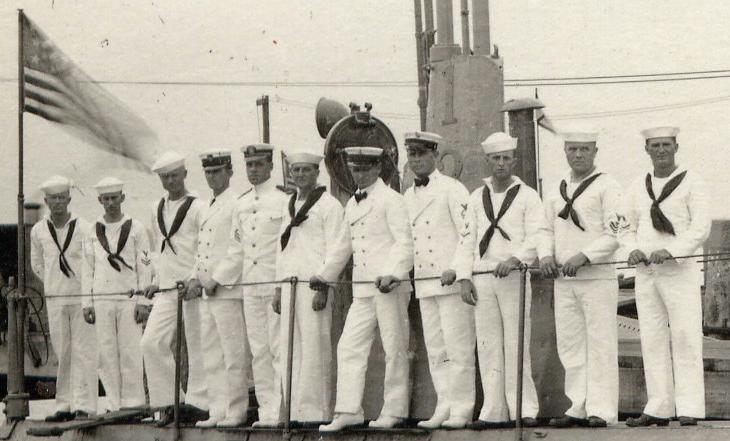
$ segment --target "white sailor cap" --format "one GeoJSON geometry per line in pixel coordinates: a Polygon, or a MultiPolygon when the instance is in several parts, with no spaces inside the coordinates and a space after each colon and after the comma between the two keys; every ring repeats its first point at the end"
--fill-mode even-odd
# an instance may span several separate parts
{"type": "Polygon", "coordinates": [[[680,129],[678,127],[670,126],[660,126],[646,129],[641,131],[641,135],[647,140],[652,138],[671,137],[676,138],[677,134],[678,134],[680,129]]]}
{"type": "Polygon", "coordinates": [[[286,157],[287,162],[291,165],[299,163],[304,163],[308,164],[319,165],[323,157],[323,156],[307,152],[293,152],[287,154],[286,157]]]}
{"type": "Polygon", "coordinates": [[[597,143],[598,132],[587,129],[572,129],[574,130],[564,131],[560,133],[565,143],[571,142],[576,143],[597,143]]]}
{"type": "Polygon", "coordinates": [[[379,147],[361,146],[356,146],[352,147],[343,148],[347,156],[347,163],[359,164],[366,163],[370,164],[379,162],[380,159],[383,153],[383,149],[379,147]]]}
{"type": "Polygon", "coordinates": [[[405,142],[406,148],[411,147],[422,147],[427,148],[432,150],[437,148],[438,144],[440,144],[443,138],[439,134],[428,132],[416,131],[414,132],[410,132],[405,134],[405,142]]]}
{"type": "Polygon", "coordinates": [[[241,151],[244,155],[245,161],[249,161],[261,159],[266,158],[270,160],[273,158],[273,154],[274,146],[270,144],[260,143],[258,144],[254,144],[248,145],[241,147],[241,151]]]}
{"type": "Polygon", "coordinates": [[[481,144],[483,151],[487,154],[489,154],[512,150],[516,149],[518,139],[510,136],[502,132],[496,132],[487,137],[481,144]]]}
{"type": "Polygon", "coordinates": [[[152,171],[158,174],[170,172],[184,166],[185,164],[185,158],[178,153],[174,151],[167,151],[161,155],[153,165],[152,167],[152,171]]]}
{"type": "Polygon", "coordinates": [[[73,184],[71,180],[63,176],[59,175],[54,175],[49,178],[41,184],[40,189],[47,195],[57,194],[69,191],[73,184]]]}
{"type": "Polygon", "coordinates": [[[114,193],[122,191],[123,186],[124,182],[115,177],[107,177],[100,180],[94,187],[97,191],[99,195],[110,193],[114,193]]]}
{"type": "Polygon", "coordinates": [[[202,167],[207,170],[214,170],[231,164],[231,151],[229,150],[212,149],[205,152],[199,155],[202,163],[202,167]]]}

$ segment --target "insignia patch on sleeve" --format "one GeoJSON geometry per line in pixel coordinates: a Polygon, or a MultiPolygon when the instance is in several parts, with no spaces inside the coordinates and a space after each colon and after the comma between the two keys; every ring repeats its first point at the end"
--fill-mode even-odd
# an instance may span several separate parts
{"type": "Polygon", "coordinates": [[[468,207],[468,204],[460,204],[462,208],[460,215],[463,220],[466,216],[466,212],[468,207]]]}
{"type": "Polygon", "coordinates": [[[151,260],[148,255],[148,252],[146,251],[142,251],[143,255],[141,261],[145,266],[149,266],[151,264],[151,260]]]}
{"type": "Polygon", "coordinates": [[[234,232],[234,237],[235,241],[239,243],[241,242],[241,238],[240,231],[237,227],[234,232]]]}
{"type": "Polygon", "coordinates": [[[468,221],[467,223],[465,223],[464,227],[461,232],[460,234],[462,238],[468,237],[470,234],[469,225],[468,221]]]}
{"type": "Polygon", "coordinates": [[[612,218],[609,222],[609,226],[613,234],[618,236],[628,231],[630,226],[628,220],[625,216],[624,216],[617,213],[612,216],[612,218]]]}

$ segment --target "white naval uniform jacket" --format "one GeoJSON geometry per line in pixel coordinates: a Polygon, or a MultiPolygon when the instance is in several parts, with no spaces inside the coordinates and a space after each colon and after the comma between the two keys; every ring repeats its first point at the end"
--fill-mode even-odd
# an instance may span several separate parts
{"type": "MultiPolygon", "coordinates": [[[[219,263],[226,255],[230,240],[230,232],[234,207],[237,200],[237,196],[232,189],[228,188],[216,197],[214,203],[204,208],[201,220],[201,225],[199,230],[197,250],[191,278],[196,278],[203,283],[209,281],[219,263]]],[[[241,293],[240,287],[220,287],[215,294],[215,298],[235,298],[240,299],[241,293]]]]}
{"type": "Polygon", "coordinates": [[[59,245],[63,247],[71,221],[76,220],[75,228],[70,244],[64,254],[71,270],[70,278],[63,274],[60,268],[59,258],[60,252],[53,240],[48,228],[47,222],[51,221],[49,216],[45,216],[42,220],[34,225],[31,231],[31,267],[34,273],[44,283],[44,295],[48,301],[49,307],[81,304],[81,297],[52,297],[73,294],[82,294],[82,249],[83,239],[89,228],[88,224],[85,220],[71,215],[67,223],[63,227],[55,229],[59,245]]]}
{"type": "MultiPolygon", "coordinates": [[[[627,229],[625,218],[621,212],[621,190],[619,184],[609,175],[601,174],[573,202],[573,206],[583,230],[576,226],[570,216],[566,219],[557,216],[566,204],[559,191],[559,186],[555,187],[544,201],[546,222],[542,231],[542,236],[537,250],[539,257],[554,256],[557,264],[562,264],[581,251],[592,264],[611,261],[619,245],[618,238],[627,229]]],[[[580,268],[573,279],[581,280],[596,279],[616,279],[616,271],[614,265],[587,265],[580,268]]],[[[566,191],[568,198],[572,197],[580,183],[600,172],[597,169],[579,182],[571,184],[571,173],[564,177],[567,187],[566,191]]]]}
{"type": "MultiPolygon", "coordinates": [[[[244,283],[276,281],[276,251],[278,246],[280,226],[283,218],[283,208],[288,202],[288,195],[277,188],[273,181],[269,180],[262,184],[255,186],[238,199],[232,215],[229,245],[226,256],[220,262],[213,274],[213,279],[221,284],[235,284],[241,277],[244,283]]],[[[258,296],[273,295],[275,286],[270,284],[244,286],[243,296],[258,296]]]]}
{"type": "Polygon", "coordinates": [[[451,268],[456,271],[457,280],[471,279],[473,272],[494,270],[499,263],[514,256],[524,263],[531,263],[537,256],[536,249],[539,239],[540,231],[544,228],[545,220],[543,205],[536,191],[523,182],[519,177],[513,175],[513,183],[497,198],[502,201],[508,190],[516,185],[522,185],[512,204],[498,224],[507,234],[511,240],[504,239],[499,231],[495,231],[484,256],[480,257],[479,244],[490,224],[484,210],[482,196],[485,186],[489,187],[495,218],[498,214],[502,203],[495,203],[495,195],[491,177],[484,179],[485,185],[477,189],[470,195],[465,224],[451,268]]]}
{"type": "MultiPolygon", "coordinates": [[[[132,225],[127,242],[120,255],[132,270],[119,263],[120,271],[116,271],[110,264],[107,258],[108,255],[99,242],[96,235],[96,222],[90,225],[85,235],[83,250],[83,267],[82,288],[85,293],[101,294],[123,292],[143,289],[151,283],[152,273],[152,262],[147,231],[140,222],[132,219],[132,225]]],[[[120,221],[112,223],[105,222],[102,216],[96,220],[106,226],[106,237],[109,244],[109,248],[112,253],[117,252],[117,245],[122,226],[130,217],[126,215],[120,221]]],[[[96,300],[129,300],[128,295],[115,295],[113,296],[96,296],[96,300]]],[[[82,303],[84,307],[93,306],[94,297],[82,297],[82,303]]],[[[148,304],[148,300],[136,296],[130,301],[148,304]]]]}
{"type": "Polygon", "coordinates": [[[469,197],[469,192],[462,183],[435,170],[430,174],[428,185],[419,187],[411,186],[404,195],[412,230],[414,251],[414,269],[416,278],[436,277],[430,280],[415,280],[417,298],[448,294],[459,293],[459,285],[441,286],[440,277],[443,271],[447,269],[453,258],[460,237],[459,233],[463,230],[469,197]]]}
{"type": "Polygon", "coordinates": [[[326,263],[325,268],[319,275],[328,281],[335,281],[351,256],[353,257],[353,281],[367,281],[371,283],[353,283],[353,297],[370,297],[382,294],[373,282],[377,277],[392,275],[402,280],[401,289],[410,291],[409,278],[408,274],[413,265],[413,244],[407,212],[402,196],[387,186],[379,179],[365,190],[369,195],[358,203],[353,196],[348,200],[345,210],[345,224],[332,256],[332,260],[326,263]]]}
{"type": "MultiPolygon", "coordinates": [[[[205,205],[199,198],[195,198],[188,211],[179,229],[170,239],[174,250],[167,244],[161,253],[161,248],[164,237],[158,225],[157,214],[159,199],[154,201],[150,223],[152,235],[151,246],[154,252],[155,273],[153,281],[160,289],[174,288],[177,281],[187,280],[191,273],[196,254],[198,239],[198,234],[205,205]]],[[[167,231],[171,230],[173,222],[179,208],[185,201],[187,196],[194,196],[189,193],[176,201],[170,201],[168,193],[164,196],[163,217],[167,231]]]]}
{"type": "MultiPolygon", "coordinates": [[[[671,221],[676,235],[657,231],[653,226],[650,213],[652,203],[645,186],[645,173],[629,187],[627,198],[627,206],[625,210],[628,221],[628,232],[622,236],[622,244],[628,254],[635,249],[643,251],[647,257],[654,251],[665,249],[673,256],[682,256],[702,253],[702,247],[709,235],[711,227],[711,219],[709,215],[709,203],[705,182],[696,174],[689,170],[681,183],[659,206],[666,217],[671,221]]],[[[661,193],[663,185],[657,185],[657,179],[652,175],[652,188],[657,199],[661,193]]],[[[669,177],[661,180],[667,182],[686,169],[678,167],[669,177]]],[[[697,259],[681,259],[676,262],[683,265],[694,265],[697,259]]],[[[671,271],[671,265],[653,265],[660,271],[664,268],[671,271]]]]}

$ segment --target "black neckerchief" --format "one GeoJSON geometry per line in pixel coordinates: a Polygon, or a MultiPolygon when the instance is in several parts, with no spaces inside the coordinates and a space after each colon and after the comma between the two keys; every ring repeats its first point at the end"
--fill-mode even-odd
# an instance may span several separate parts
{"type": "Polygon", "coordinates": [[[281,236],[280,241],[283,252],[286,247],[290,238],[292,228],[297,227],[308,218],[308,213],[311,208],[321,197],[326,190],[326,187],[322,186],[315,189],[310,192],[300,210],[295,215],[295,204],[297,195],[296,193],[291,196],[288,207],[291,220],[289,224],[281,236]]]}
{"type": "Polygon", "coordinates": [[[651,173],[647,173],[645,181],[645,186],[652,203],[650,211],[653,227],[658,231],[667,233],[675,236],[675,232],[671,222],[664,214],[659,206],[659,204],[672,194],[672,193],[681,183],[686,175],[687,171],[678,174],[668,181],[662,190],[658,199],[655,196],[652,184],[651,173]]]}
{"type": "Polygon", "coordinates": [[[59,264],[61,272],[68,278],[75,274],[71,268],[65,256],[65,253],[70,245],[76,224],[76,219],[69,221],[67,234],[63,246],[60,245],[58,239],[55,227],[51,221],[47,219],[47,227],[52,238],[60,253],[59,256],[59,264]]]}
{"type": "Polygon", "coordinates": [[[192,196],[186,196],[186,200],[184,202],[178,209],[173,221],[172,226],[168,234],[164,220],[163,213],[165,198],[163,197],[158,204],[157,215],[158,226],[163,236],[160,252],[164,252],[167,243],[174,255],[176,252],[170,240],[175,233],[179,230],[195,198],[192,196]]]}
{"type": "Polygon", "coordinates": [[[558,217],[567,220],[569,216],[573,222],[580,230],[585,231],[579,220],[577,213],[573,207],[575,201],[588,187],[592,183],[603,173],[597,173],[586,179],[581,182],[573,194],[572,197],[568,198],[567,193],[567,182],[564,180],[561,181],[559,190],[562,198],[566,203],[563,209],[558,213],[558,217]]]}
{"type": "Polygon", "coordinates": [[[499,210],[497,217],[495,218],[489,190],[488,186],[485,185],[482,193],[482,197],[485,213],[490,223],[490,225],[486,231],[479,244],[480,257],[483,257],[494,234],[497,229],[505,240],[512,241],[508,235],[498,224],[511,205],[519,191],[521,186],[522,185],[518,184],[508,190],[499,210]]]}
{"type": "Polygon", "coordinates": [[[107,259],[109,263],[117,272],[121,271],[120,263],[132,271],[133,269],[120,255],[126,244],[129,237],[132,225],[132,219],[129,219],[122,224],[120,234],[118,240],[116,253],[112,253],[109,246],[108,240],[105,233],[106,228],[104,224],[100,222],[96,222],[96,233],[97,239],[104,250],[107,254],[107,259]]]}

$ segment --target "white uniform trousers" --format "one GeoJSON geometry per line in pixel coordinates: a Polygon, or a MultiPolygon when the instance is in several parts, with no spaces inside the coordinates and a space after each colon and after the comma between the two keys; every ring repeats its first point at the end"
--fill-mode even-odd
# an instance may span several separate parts
{"type": "Polygon", "coordinates": [[[96,339],[93,327],[84,321],[81,305],[54,305],[52,297],[48,300],[48,321],[51,340],[53,347],[58,359],[55,402],[57,411],[74,411],[79,410],[92,414],[96,413],[98,392],[97,359],[96,339]]]}
{"type": "Polygon", "coordinates": [[[460,294],[447,294],[419,298],[424,338],[429,360],[429,369],[437,397],[437,404],[433,415],[443,415],[471,420],[475,403],[475,345],[476,341],[472,308],[462,301],[460,294]]]}
{"type": "Polygon", "coordinates": [[[210,297],[201,303],[201,316],[202,354],[210,402],[210,417],[219,420],[224,418],[245,419],[247,415],[248,403],[248,391],[249,365],[246,347],[246,336],[242,301],[238,298],[224,298],[210,297]]]}
{"type": "MultiPolygon", "coordinates": [[[[174,382],[175,364],[174,357],[171,347],[176,331],[177,292],[156,293],[154,304],[142,340],[142,345],[150,399],[150,407],[172,406],[174,402],[174,382]]],[[[201,299],[197,298],[183,302],[183,310],[184,328],[188,357],[188,368],[187,391],[183,402],[207,411],[209,402],[201,350],[200,307],[201,299]]]]}
{"type": "MultiPolygon", "coordinates": [[[[291,419],[298,421],[331,421],[331,403],[332,381],[331,363],[332,359],[331,335],[333,291],[329,293],[326,307],[318,312],[312,309],[312,301],[315,293],[304,284],[298,284],[296,298],[293,343],[292,392],[291,419]]],[[[291,286],[287,284],[282,291],[282,307],[280,355],[283,397],[286,397],[286,362],[288,354],[288,336],[291,286]]]]}
{"type": "Polygon", "coordinates": [[[680,265],[674,262],[665,262],[660,269],[638,265],[636,273],[636,302],[640,328],[640,335],[648,401],[643,412],[649,415],[664,418],[670,417],[675,415],[699,418],[705,418],[705,403],[703,357],[702,309],[698,267],[694,265],[680,265]]]}
{"type": "Polygon", "coordinates": [[[408,305],[411,295],[402,286],[388,294],[380,294],[370,297],[354,298],[347,315],[343,331],[337,347],[338,376],[335,413],[363,414],[362,402],[369,356],[376,329],[379,331],[385,355],[384,396],[380,416],[404,418],[408,416],[409,398],[409,365],[408,356],[409,330],[408,305]]]}
{"type": "Polygon", "coordinates": [[[246,331],[252,359],[253,380],[258,407],[259,421],[279,421],[281,401],[281,379],[279,361],[279,350],[280,316],[274,312],[272,307],[273,295],[267,296],[246,296],[244,287],[243,303],[246,331]]]}
{"type": "Polygon", "coordinates": [[[565,393],[573,404],[565,413],[571,417],[584,419],[590,416],[597,416],[611,424],[617,421],[619,390],[618,365],[618,347],[616,317],[618,290],[617,280],[583,280],[562,278],[555,281],[555,317],[558,355],[565,370],[565,393]]]}
{"type": "MultiPolygon", "coordinates": [[[[475,323],[479,366],[483,390],[484,400],[479,419],[490,422],[502,422],[516,419],[517,354],[518,342],[520,272],[515,270],[509,276],[499,279],[490,274],[474,276],[474,282],[478,296],[477,305],[473,308],[475,323]]],[[[530,282],[528,277],[526,287],[522,409],[522,417],[536,417],[539,410],[539,404],[531,370],[530,344],[531,328],[530,312],[531,298],[530,282]]]]}
{"type": "Polygon", "coordinates": [[[106,394],[108,406],[112,411],[117,410],[121,407],[145,406],[145,393],[143,383],[143,361],[140,343],[142,335],[142,326],[134,321],[135,303],[131,301],[117,300],[96,300],[94,304],[96,319],[95,326],[98,345],[100,368],[100,375],[106,394]]]}

